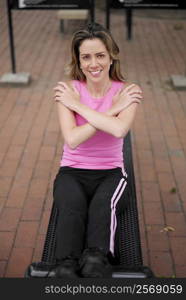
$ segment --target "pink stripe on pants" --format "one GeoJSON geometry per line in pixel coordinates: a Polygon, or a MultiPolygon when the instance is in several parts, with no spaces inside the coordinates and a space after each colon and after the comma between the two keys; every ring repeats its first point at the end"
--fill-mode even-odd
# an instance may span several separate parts
{"type": "Polygon", "coordinates": [[[124,191],[127,184],[127,182],[122,178],[119,183],[111,199],[111,217],[110,234],[110,250],[113,255],[114,255],[114,244],[115,234],[117,226],[116,210],[116,206],[124,191]]]}

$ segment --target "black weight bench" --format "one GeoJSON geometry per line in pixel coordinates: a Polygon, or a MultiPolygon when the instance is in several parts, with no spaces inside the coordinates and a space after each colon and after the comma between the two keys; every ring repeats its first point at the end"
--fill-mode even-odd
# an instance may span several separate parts
{"type": "MultiPolygon", "coordinates": [[[[154,277],[153,272],[147,267],[143,266],[143,263],[141,247],[139,226],[135,184],[134,170],[132,158],[131,139],[130,133],[129,132],[125,139],[124,152],[125,169],[128,174],[128,190],[129,204],[127,208],[119,217],[116,234],[116,264],[114,262],[112,276],[114,278],[147,278],[154,277]]],[[[58,211],[55,205],[53,204],[48,226],[41,262],[32,263],[27,269],[25,273],[25,277],[47,277],[48,272],[54,267],[56,263],[54,258],[56,243],[56,227],[58,215],[58,211]]]]}

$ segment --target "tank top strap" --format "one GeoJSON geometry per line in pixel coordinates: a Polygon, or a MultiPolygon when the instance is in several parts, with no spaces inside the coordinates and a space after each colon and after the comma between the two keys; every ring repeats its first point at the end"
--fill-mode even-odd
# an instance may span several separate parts
{"type": "Polygon", "coordinates": [[[106,99],[111,102],[112,102],[112,100],[114,96],[117,92],[118,90],[124,86],[124,83],[119,81],[114,81],[113,80],[112,85],[107,94],[106,95],[106,99]]]}
{"type": "Polygon", "coordinates": [[[80,92],[81,90],[81,85],[82,85],[81,81],[76,80],[72,80],[73,87],[77,89],[76,90],[80,92]]]}
{"type": "Polygon", "coordinates": [[[116,92],[123,87],[124,87],[124,83],[119,81],[113,81],[111,89],[109,91],[109,95],[111,96],[115,95],[116,92]]]}

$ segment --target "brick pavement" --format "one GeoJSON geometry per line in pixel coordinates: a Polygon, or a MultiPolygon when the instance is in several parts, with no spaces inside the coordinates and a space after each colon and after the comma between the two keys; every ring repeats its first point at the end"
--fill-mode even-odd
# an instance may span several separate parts
{"type": "MultiPolygon", "coordinates": [[[[0,87],[0,268],[0,277],[22,277],[26,266],[32,261],[40,260],[52,201],[52,184],[57,171],[63,142],[61,138],[55,106],[52,101],[53,89],[57,81],[64,78],[64,65],[68,59],[68,51],[69,40],[74,29],[78,26],[80,21],[71,21],[64,36],[60,34],[56,11],[13,11],[17,62],[17,71],[30,73],[33,79],[31,84],[26,87],[0,87]]],[[[141,85],[144,92],[145,102],[140,107],[132,130],[133,136],[133,149],[141,235],[144,264],[150,266],[158,277],[186,277],[186,199],[186,121],[185,117],[186,107],[186,92],[173,90],[169,84],[170,74],[183,74],[185,70],[185,51],[186,41],[185,28],[186,24],[184,20],[180,19],[147,18],[142,15],[135,15],[134,22],[133,41],[127,41],[121,12],[115,11],[111,18],[112,32],[121,48],[121,57],[123,70],[129,79],[141,85]]],[[[6,11],[4,1],[0,3],[0,17],[2,24],[0,31],[0,75],[10,71],[10,64],[8,43],[6,11]]],[[[103,12],[97,11],[96,19],[100,22],[104,21],[103,12]]]]}

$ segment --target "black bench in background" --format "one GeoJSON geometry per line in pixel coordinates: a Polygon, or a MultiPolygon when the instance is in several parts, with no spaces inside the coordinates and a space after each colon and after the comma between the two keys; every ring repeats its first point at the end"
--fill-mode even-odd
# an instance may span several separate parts
{"type": "Polygon", "coordinates": [[[134,0],[129,1],[121,0],[105,0],[106,4],[106,26],[109,30],[110,26],[110,23],[111,9],[120,9],[125,10],[126,17],[125,19],[127,31],[127,40],[131,40],[132,36],[133,18],[133,11],[137,9],[163,9],[167,10],[172,9],[172,10],[179,9],[186,9],[186,5],[185,1],[177,0],[134,0]]]}
{"type": "MultiPolygon", "coordinates": [[[[153,272],[147,267],[143,265],[140,237],[138,214],[136,195],[134,171],[132,158],[131,139],[130,133],[129,132],[125,139],[124,146],[124,159],[126,172],[128,173],[128,190],[129,204],[127,208],[119,217],[116,235],[116,258],[117,264],[113,265],[112,278],[145,278],[154,277],[153,272]]],[[[54,204],[53,205],[48,226],[41,262],[33,263],[28,267],[25,273],[25,277],[46,277],[50,268],[56,264],[54,256],[56,244],[56,228],[58,215],[58,211],[54,204]]]]}
{"type": "Polygon", "coordinates": [[[23,1],[17,0],[6,0],[7,4],[8,29],[10,49],[11,61],[12,74],[16,74],[16,59],[15,50],[14,35],[13,16],[12,14],[13,10],[18,10],[22,11],[27,10],[31,12],[34,10],[76,10],[74,9],[83,10],[89,10],[89,13],[91,22],[94,22],[95,16],[95,0],[27,0],[23,1]]]}

